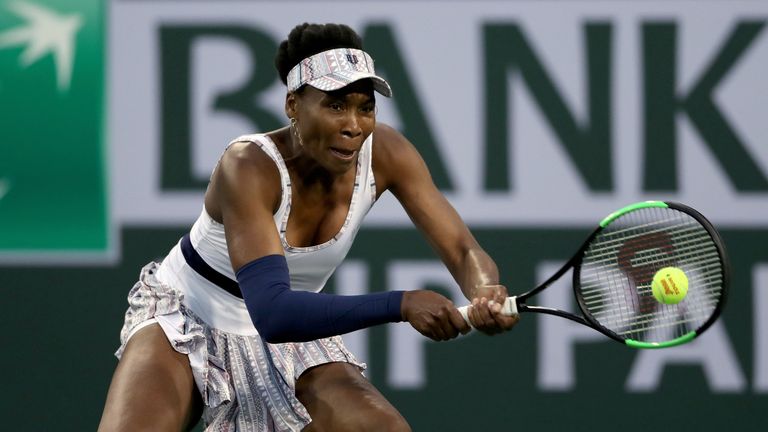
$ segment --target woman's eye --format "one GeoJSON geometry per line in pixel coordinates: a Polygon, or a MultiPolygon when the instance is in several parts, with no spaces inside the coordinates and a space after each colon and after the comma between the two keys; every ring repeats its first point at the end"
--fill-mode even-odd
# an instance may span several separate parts
{"type": "Polygon", "coordinates": [[[342,104],[338,103],[331,103],[329,106],[331,110],[337,111],[341,111],[343,108],[342,104]]]}

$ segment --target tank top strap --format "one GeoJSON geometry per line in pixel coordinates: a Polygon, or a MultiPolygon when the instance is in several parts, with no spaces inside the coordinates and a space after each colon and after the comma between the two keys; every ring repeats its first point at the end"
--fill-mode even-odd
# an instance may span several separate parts
{"type": "Polygon", "coordinates": [[[243,135],[231,141],[229,145],[239,142],[250,142],[259,146],[275,163],[279,171],[282,189],[280,206],[274,215],[274,219],[278,225],[278,230],[280,227],[278,222],[282,220],[287,208],[290,204],[291,184],[291,180],[288,169],[282,156],[277,147],[276,143],[265,134],[251,134],[249,135],[243,135]]]}

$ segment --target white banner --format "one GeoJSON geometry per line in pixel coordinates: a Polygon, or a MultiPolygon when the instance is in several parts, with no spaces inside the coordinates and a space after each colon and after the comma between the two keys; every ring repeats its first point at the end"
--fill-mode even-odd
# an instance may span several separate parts
{"type": "MultiPolygon", "coordinates": [[[[187,27],[205,28],[190,44],[189,64],[174,64],[189,74],[188,103],[180,99],[176,108],[189,113],[191,161],[182,160],[196,179],[205,180],[229,139],[254,131],[254,124],[235,112],[215,107],[218,96],[242,87],[256,68],[272,68],[272,58],[255,58],[241,37],[218,34],[210,29],[251,29],[280,43],[295,25],[304,22],[344,22],[362,33],[374,26],[392,31],[396,57],[401,61],[450,184],[446,194],[470,225],[570,226],[594,224],[610,212],[632,202],[653,199],[681,201],[699,209],[717,224],[757,226],[768,225],[768,121],[768,87],[765,78],[768,67],[768,37],[762,28],[768,15],[768,3],[752,1],[573,1],[401,2],[379,1],[284,2],[188,1],[161,2],[119,1],[112,3],[109,52],[111,177],[113,216],[119,224],[188,224],[200,213],[203,189],[175,190],[161,186],[162,125],[170,120],[161,109],[161,99],[169,97],[162,80],[164,60],[179,53],[163,51],[160,33],[187,27]],[[589,133],[603,130],[604,152],[595,146],[596,163],[590,167],[580,146],[596,142],[589,133]],[[489,88],[488,75],[507,74],[505,86],[489,88]],[[672,140],[668,149],[652,137],[658,132],[672,140]],[[591,90],[604,94],[606,106],[591,97],[591,90]],[[512,39],[530,51],[526,54],[506,42],[512,39]],[[673,168],[660,174],[647,164],[673,168]],[[506,130],[507,143],[493,139],[506,130]],[[530,72],[537,64],[544,75],[530,72]],[[573,122],[570,145],[567,126],[573,122]]],[[[400,226],[411,222],[389,195],[377,204],[368,219],[369,226],[400,226]]],[[[253,96],[254,102],[283,120],[284,86],[278,81],[253,96]]],[[[395,101],[379,97],[379,121],[403,128],[403,108],[395,103],[404,90],[394,85],[395,101]]]]}

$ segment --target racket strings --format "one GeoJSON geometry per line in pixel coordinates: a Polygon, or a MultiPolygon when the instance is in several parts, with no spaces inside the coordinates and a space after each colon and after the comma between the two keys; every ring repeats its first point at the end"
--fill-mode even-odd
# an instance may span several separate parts
{"type": "MultiPolygon", "coordinates": [[[[616,237],[616,242],[622,242],[634,232],[652,233],[666,230],[668,224],[674,224],[678,223],[678,218],[661,218],[650,222],[642,223],[624,228],[619,229],[617,226],[616,229],[606,232],[604,230],[602,238],[607,239],[604,241],[609,242],[608,238],[616,237]],[[657,230],[649,229],[652,227],[657,227],[657,226],[662,228],[657,230]]],[[[701,227],[699,223],[693,219],[687,222],[689,226],[701,227]]],[[[643,209],[637,211],[651,210],[653,209],[643,209]]],[[[629,217],[625,215],[621,217],[629,217]]],[[[616,223],[615,220],[612,225],[616,223]]],[[[679,226],[684,226],[684,224],[679,226]]]]}
{"type": "MultiPolygon", "coordinates": [[[[678,245],[688,245],[699,253],[702,245],[708,243],[711,239],[707,232],[701,233],[701,226],[694,226],[688,229],[681,229],[676,231],[679,240],[678,245]],[[683,235],[691,232],[691,236],[685,236],[683,235]],[[694,237],[694,239],[686,242],[690,237],[694,237]]],[[[615,257],[615,251],[616,247],[621,245],[625,242],[617,241],[612,244],[605,243],[598,246],[591,250],[596,261],[600,258],[606,258],[607,261],[612,261],[615,257]]],[[[653,248],[642,250],[636,254],[640,256],[646,254],[652,254],[656,252],[653,248]]],[[[637,243],[637,247],[646,246],[651,246],[650,242],[643,244],[640,239],[637,243]]],[[[646,235],[659,233],[668,231],[657,230],[646,233],[646,235]]],[[[713,244],[712,248],[716,251],[713,244]]]]}
{"type": "MultiPolygon", "coordinates": [[[[709,294],[711,298],[718,299],[722,282],[722,278],[711,278],[699,277],[690,279],[688,284],[696,284],[699,288],[700,293],[704,295],[709,294]]],[[[605,303],[603,295],[597,290],[584,291],[583,299],[586,306],[590,307],[590,310],[596,314],[602,309],[609,309],[609,305],[605,303]]],[[[637,287],[639,295],[653,295],[650,286],[637,287]]]]}
{"type": "Polygon", "coordinates": [[[584,311],[602,326],[623,337],[645,342],[661,342],[679,337],[703,325],[715,310],[723,292],[722,259],[710,234],[698,221],[686,213],[671,208],[644,208],[621,215],[595,237],[583,258],[580,271],[579,292],[584,311]],[[689,287],[687,296],[679,304],[662,304],[652,296],[651,284],[654,273],[667,266],[680,267],[688,277],[689,287]]]}
{"type": "MultiPolygon", "coordinates": [[[[701,272],[695,276],[688,278],[689,283],[706,284],[708,280],[716,276],[718,284],[722,285],[722,278],[720,272],[720,262],[719,258],[705,258],[700,261],[686,260],[680,260],[677,264],[698,264],[701,272]]],[[[583,298],[587,300],[593,297],[598,297],[603,289],[603,285],[599,279],[586,277],[582,281],[582,285],[581,289],[583,298]]],[[[651,285],[650,283],[637,286],[639,293],[646,289],[649,294],[651,291],[651,285]]],[[[654,275],[649,274],[649,278],[654,275]]]]}
{"type": "MultiPolygon", "coordinates": [[[[719,271],[721,267],[721,262],[719,256],[714,257],[697,257],[701,259],[683,259],[676,261],[681,264],[698,264],[703,269],[714,269],[719,277],[719,271]]],[[[591,288],[600,288],[600,280],[596,278],[583,277],[582,280],[583,291],[587,291],[591,288]]],[[[642,274],[647,274],[651,276],[650,272],[642,274]]],[[[643,263],[647,265],[651,263],[643,263]]]]}

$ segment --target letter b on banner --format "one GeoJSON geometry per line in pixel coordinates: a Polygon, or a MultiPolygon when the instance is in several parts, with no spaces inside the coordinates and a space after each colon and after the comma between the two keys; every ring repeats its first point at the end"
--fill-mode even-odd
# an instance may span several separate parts
{"type": "Polygon", "coordinates": [[[212,109],[218,111],[228,111],[248,119],[257,131],[267,131],[279,128],[281,123],[272,111],[258,104],[258,95],[271,87],[278,77],[272,65],[277,44],[270,36],[254,28],[237,26],[195,25],[166,25],[160,28],[162,103],[161,137],[162,141],[162,165],[161,186],[167,190],[197,190],[206,188],[207,180],[195,178],[192,173],[191,130],[192,88],[191,84],[193,44],[201,38],[224,38],[233,40],[243,45],[252,56],[252,72],[242,86],[231,91],[219,94],[215,97],[212,109]]]}

